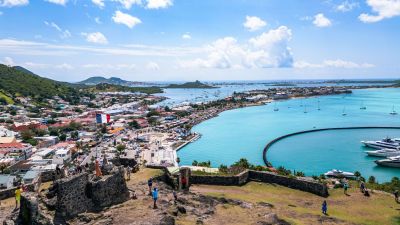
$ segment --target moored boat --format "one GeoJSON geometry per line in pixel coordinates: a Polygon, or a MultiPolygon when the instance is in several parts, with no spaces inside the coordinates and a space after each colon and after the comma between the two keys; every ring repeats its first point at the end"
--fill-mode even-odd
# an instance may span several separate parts
{"type": "Polygon", "coordinates": [[[400,156],[395,156],[397,157],[388,157],[387,159],[377,160],[375,162],[377,165],[382,166],[391,167],[400,168],[400,156]]]}
{"type": "Polygon", "coordinates": [[[382,149],[380,150],[370,151],[366,151],[366,152],[369,156],[380,157],[389,157],[400,156],[400,149],[382,149]]]}
{"type": "Polygon", "coordinates": [[[333,170],[326,172],[324,175],[328,177],[345,178],[355,178],[355,177],[354,173],[342,171],[341,170],[333,169],[333,170]]]}

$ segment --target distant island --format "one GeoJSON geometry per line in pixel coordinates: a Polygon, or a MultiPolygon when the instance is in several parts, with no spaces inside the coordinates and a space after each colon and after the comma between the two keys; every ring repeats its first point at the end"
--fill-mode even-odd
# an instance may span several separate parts
{"type": "Polygon", "coordinates": [[[145,85],[148,84],[144,82],[130,81],[124,80],[120,78],[116,77],[104,78],[106,77],[98,76],[94,76],[86,79],[76,83],[78,84],[91,85],[104,84],[102,83],[108,84],[119,85],[130,86],[141,85],[145,85]]]}
{"type": "Polygon", "coordinates": [[[164,88],[187,88],[198,89],[196,88],[202,89],[206,89],[219,88],[217,87],[205,84],[197,80],[194,82],[188,82],[181,84],[171,84],[167,86],[163,87],[164,88]]]}
{"type": "Polygon", "coordinates": [[[127,86],[110,84],[104,83],[100,83],[100,84],[89,86],[86,89],[92,92],[138,92],[142,93],[149,94],[163,93],[163,90],[159,87],[155,86],[147,87],[131,87],[127,86]]]}

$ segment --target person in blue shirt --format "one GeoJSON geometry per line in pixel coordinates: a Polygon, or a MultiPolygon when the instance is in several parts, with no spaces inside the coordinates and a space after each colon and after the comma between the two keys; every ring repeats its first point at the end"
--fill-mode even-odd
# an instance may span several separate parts
{"type": "Polygon", "coordinates": [[[325,199],[324,202],[322,204],[322,213],[326,215],[327,215],[327,203],[325,199]]]}
{"type": "Polygon", "coordinates": [[[157,205],[158,195],[158,190],[156,187],[153,189],[152,196],[154,201],[154,205],[153,208],[156,209],[157,209],[157,205]]]}

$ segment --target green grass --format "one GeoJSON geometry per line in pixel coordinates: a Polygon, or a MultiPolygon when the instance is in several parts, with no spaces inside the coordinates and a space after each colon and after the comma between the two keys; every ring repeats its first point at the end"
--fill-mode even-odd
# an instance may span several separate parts
{"type": "MultiPolygon", "coordinates": [[[[321,204],[324,198],[308,193],[299,191],[276,185],[257,183],[253,181],[241,187],[211,186],[200,185],[194,188],[205,194],[218,197],[223,197],[235,199],[256,203],[261,201],[273,204],[278,216],[289,221],[289,220],[295,224],[311,224],[316,223],[321,214],[321,204]]],[[[351,196],[347,196],[343,194],[343,189],[338,189],[330,190],[330,196],[326,199],[328,203],[328,212],[330,216],[341,221],[358,224],[399,224],[400,219],[399,215],[400,205],[396,203],[391,195],[380,193],[372,193],[370,197],[365,197],[359,192],[358,188],[350,188],[348,192],[351,196]]]]}
{"type": "Polygon", "coordinates": [[[9,104],[14,104],[14,103],[13,99],[6,95],[4,93],[0,91],[0,98],[5,99],[8,105],[9,104]]]}

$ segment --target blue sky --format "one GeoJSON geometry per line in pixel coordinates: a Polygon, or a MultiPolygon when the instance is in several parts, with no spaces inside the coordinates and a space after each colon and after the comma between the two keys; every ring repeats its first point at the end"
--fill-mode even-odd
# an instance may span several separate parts
{"type": "Polygon", "coordinates": [[[400,0],[309,0],[305,1],[293,0],[0,0],[0,63],[23,66],[43,76],[64,81],[78,81],[91,76],[116,76],[130,80],[243,80],[353,78],[399,78],[400,66],[398,62],[400,54],[400,0]]]}

